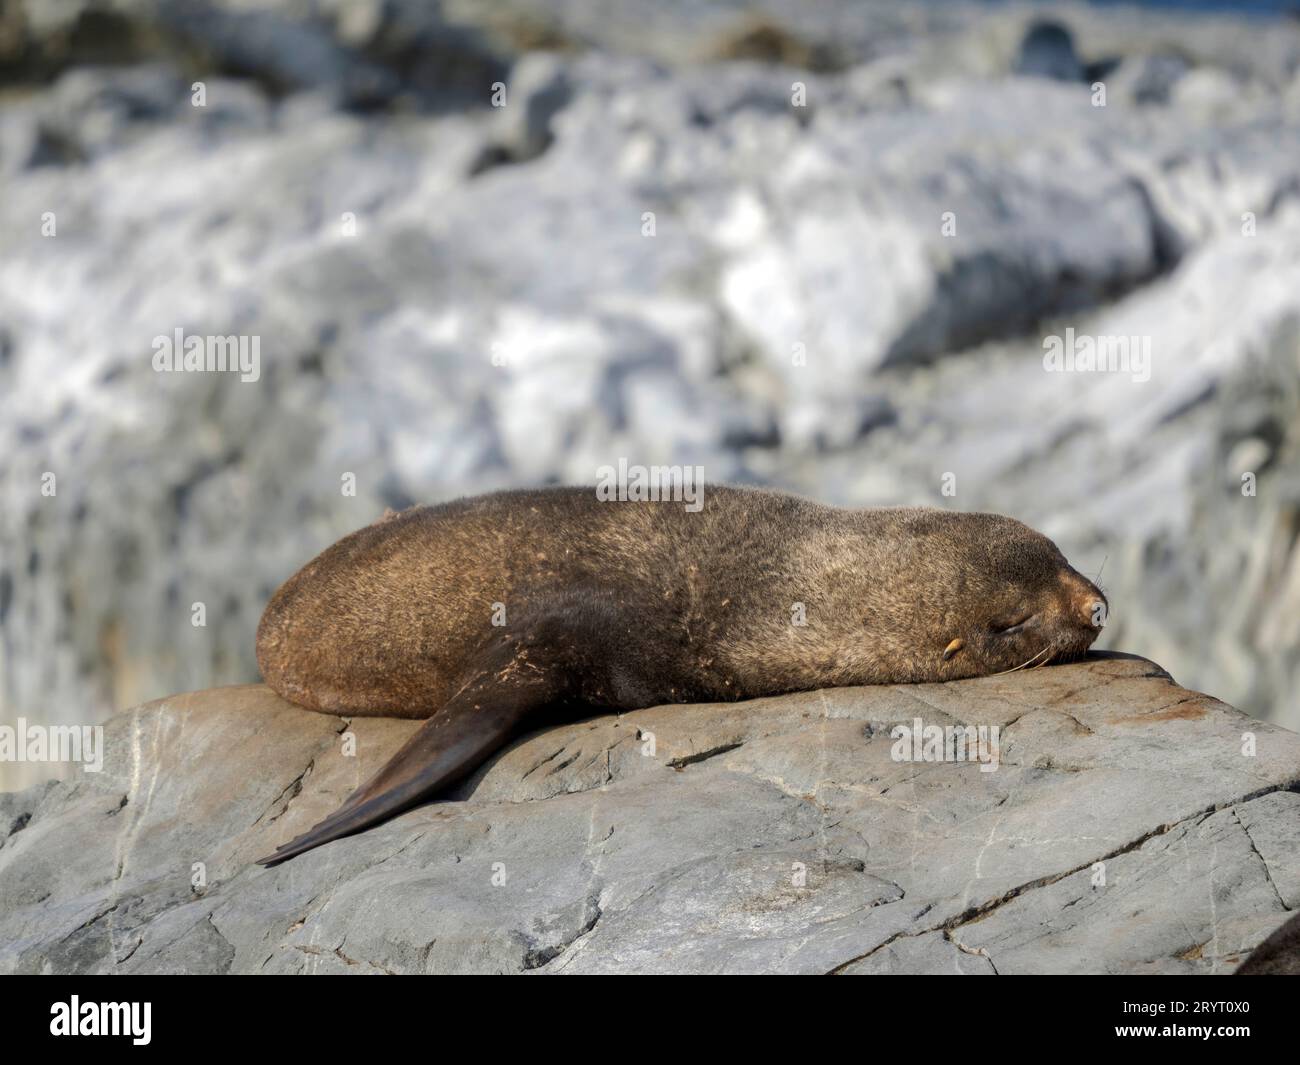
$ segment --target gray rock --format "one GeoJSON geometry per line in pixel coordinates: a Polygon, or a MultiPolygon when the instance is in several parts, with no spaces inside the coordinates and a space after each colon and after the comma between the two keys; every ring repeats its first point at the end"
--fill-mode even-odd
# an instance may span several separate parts
{"type": "Polygon", "coordinates": [[[106,726],[105,769],[4,799],[0,822],[13,824],[0,846],[0,969],[7,972],[950,972],[965,973],[1112,972],[1225,973],[1286,919],[1299,890],[1300,738],[1177,685],[1156,665],[1131,656],[1095,655],[1078,664],[951,684],[829,690],[736,704],[670,706],[549,726],[516,742],[448,798],[269,870],[251,861],[324,816],[398,747],[418,723],[383,719],[342,720],[292,707],[261,686],[233,687],[169,698],[114,717],[106,726]],[[919,718],[927,725],[998,726],[1001,758],[990,773],[974,762],[895,761],[893,727],[919,718]]]}
{"type": "Polygon", "coordinates": [[[507,89],[505,107],[501,109],[497,135],[499,146],[509,159],[516,162],[529,160],[541,154],[553,141],[551,122],[570,102],[572,91],[566,63],[558,57],[542,53],[531,53],[521,58],[512,70],[507,89]]]}
{"type": "Polygon", "coordinates": [[[1156,54],[1151,56],[1131,57],[1120,64],[1115,74],[1105,79],[1108,87],[1126,94],[1137,104],[1168,104],[1174,86],[1191,69],[1188,61],[1178,54],[1156,54]]]}
{"type": "Polygon", "coordinates": [[[1237,971],[1238,975],[1300,975],[1300,916],[1296,916],[1279,928],[1252,953],[1237,971]]]}
{"type": "Polygon", "coordinates": [[[1083,79],[1083,69],[1076,53],[1072,35],[1067,27],[1055,21],[1039,21],[1030,26],[1021,44],[1013,70],[1019,75],[1054,79],[1059,81],[1076,82],[1083,79]]]}

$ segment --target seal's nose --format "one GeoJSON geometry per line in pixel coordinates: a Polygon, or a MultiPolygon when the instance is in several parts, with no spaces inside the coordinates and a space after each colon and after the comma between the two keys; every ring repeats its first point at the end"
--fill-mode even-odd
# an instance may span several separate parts
{"type": "Polygon", "coordinates": [[[1104,595],[1096,585],[1071,568],[1063,575],[1066,588],[1067,614],[1076,619],[1079,624],[1098,632],[1104,627],[1107,618],[1108,604],[1104,595]]]}

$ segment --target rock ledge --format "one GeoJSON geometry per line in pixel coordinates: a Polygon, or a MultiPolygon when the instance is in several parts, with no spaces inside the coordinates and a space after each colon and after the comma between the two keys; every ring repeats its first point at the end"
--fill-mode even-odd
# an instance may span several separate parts
{"type": "Polygon", "coordinates": [[[1179,688],[1159,666],[1130,656],[1097,653],[1082,663],[952,684],[828,690],[737,704],[669,706],[551,726],[519,740],[462,787],[456,796],[269,870],[251,862],[324,815],[401,744],[416,722],[330,718],[292,707],[258,684],[175,696],[115,716],[105,728],[105,768],[0,799],[0,972],[706,972],[1205,973],[1230,971],[1300,903],[1300,736],[1253,719],[1209,697],[1179,688]],[[893,761],[890,728],[920,719],[927,725],[998,725],[1000,765],[893,761]]]}

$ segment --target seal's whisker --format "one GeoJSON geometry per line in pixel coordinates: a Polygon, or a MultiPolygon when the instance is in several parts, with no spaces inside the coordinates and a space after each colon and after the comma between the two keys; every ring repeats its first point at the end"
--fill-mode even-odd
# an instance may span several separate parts
{"type": "Polygon", "coordinates": [[[1103,561],[1097,572],[1096,576],[1092,579],[1094,584],[1101,588],[1100,581],[1100,577],[1105,565],[1108,560],[1108,554],[1104,556],[1103,561]]]}
{"type": "Polygon", "coordinates": [[[1023,669],[1035,662],[1038,658],[1052,648],[1053,645],[1049,643],[1040,651],[1025,662],[1011,669],[990,674],[990,676],[996,676],[1003,675],[1023,669]]]}
{"type": "Polygon", "coordinates": [[[1035,661],[1041,657],[1040,656],[1051,650],[1053,645],[1049,643],[1045,648],[1031,659],[1023,666],[1018,668],[1037,668],[1037,666],[1044,663],[1035,661]]]}

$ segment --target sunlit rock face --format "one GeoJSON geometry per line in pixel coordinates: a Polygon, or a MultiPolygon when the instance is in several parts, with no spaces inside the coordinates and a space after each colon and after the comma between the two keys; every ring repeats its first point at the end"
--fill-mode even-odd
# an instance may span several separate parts
{"type": "Polygon", "coordinates": [[[1100,653],[1073,664],[938,685],[837,689],[731,704],[667,706],[576,721],[550,721],[508,747],[447,798],[267,870],[253,861],[318,821],[395,752],[419,722],[372,718],[347,721],[293,707],[259,684],[178,695],[114,716],[105,727],[102,769],[0,798],[0,972],[711,972],[1220,973],[1233,970],[1300,902],[1299,737],[1178,685],[1149,660],[1100,653]]]}

